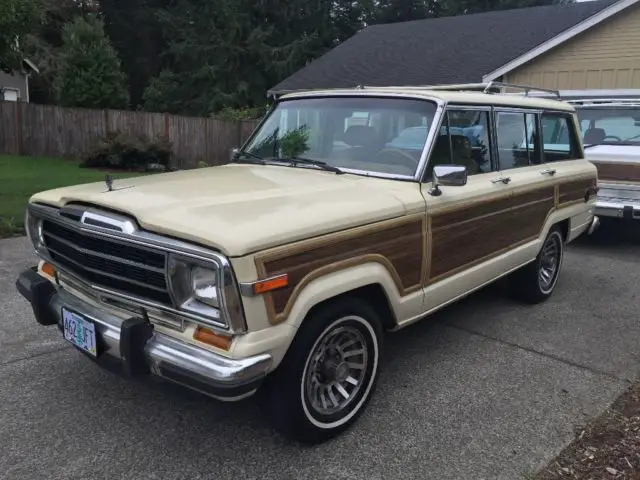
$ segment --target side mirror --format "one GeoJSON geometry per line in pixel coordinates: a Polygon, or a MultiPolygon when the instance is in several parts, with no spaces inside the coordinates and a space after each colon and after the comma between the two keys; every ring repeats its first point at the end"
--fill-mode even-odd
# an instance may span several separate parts
{"type": "Polygon", "coordinates": [[[237,157],[238,154],[240,150],[238,147],[235,147],[231,149],[230,158],[231,161],[234,161],[237,157]]]}
{"type": "Polygon", "coordinates": [[[434,167],[433,172],[433,185],[429,193],[433,196],[438,196],[442,193],[439,187],[440,185],[445,186],[463,186],[467,184],[467,169],[465,166],[457,165],[439,165],[434,167]]]}

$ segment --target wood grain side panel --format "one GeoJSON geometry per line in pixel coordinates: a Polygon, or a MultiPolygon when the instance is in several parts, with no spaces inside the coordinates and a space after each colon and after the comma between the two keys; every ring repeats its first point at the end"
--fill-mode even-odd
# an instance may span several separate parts
{"type": "Polygon", "coordinates": [[[511,204],[511,196],[504,196],[495,198],[488,200],[458,205],[443,212],[438,212],[432,215],[431,224],[432,229],[435,230],[446,228],[471,220],[490,215],[494,215],[498,212],[510,208],[511,204]]]}
{"type": "Polygon", "coordinates": [[[592,179],[583,179],[560,184],[559,189],[559,205],[560,207],[566,204],[575,202],[584,201],[585,195],[589,189],[595,187],[598,181],[594,178],[592,179]]]}
{"type": "Polygon", "coordinates": [[[537,237],[541,232],[548,217],[555,207],[555,186],[550,186],[521,194],[514,197],[514,206],[510,220],[512,232],[515,232],[511,243],[516,244],[537,237]]]}
{"type": "Polygon", "coordinates": [[[402,296],[421,289],[425,258],[425,218],[421,216],[404,221],[380,225],[373,229],[363,231],[355,229],[351,234],[342,234],[308,242],[257,260],[257,266],[262,278],[287,273],[290,282],[287,288],[266,294],[271,298],[274,315],[280,316],[287,311],[287,305],[292,303],[300,290],[299,286],[310,279],[315,272],[328,273],[334,265],[337,269],[352,265],[368,261],[376,261],[388,268],[402,296]]]}
{"type": "Polygon", "coordinates": [[[632,182],[640,182],[640,164],[618,163],[611,163],[591,162],[596,166],[598,173],[598,178],[601,180],[618,181],[623,182],[627,181],[632,182]]]}
{"type": "Polygon", "coordinates": [[[432,249],[431,256],[430,283],[436,282],[489,259],[536,237],[542,229],[547,218],[555,206],[555,186],[551,186],[516,194],[511,199],[505,198],[498,199],[470,208],[466,208],[434,216],[431,223],[440,227],[433,229],[431,240],[432,249]]]}
{"type": "Polygon", "coordinates": [[[430,278],[431,282],[472,262],[478,258],[486,257],[495,251],[505,248],[510,243],[512,235],[508,226],[508,218],[510,214],[511,204],[511,197],[502,197],[468,207],[462,206],[455,210],[443,213],[435,213],[431,220],[431,249],[430,278]]]}

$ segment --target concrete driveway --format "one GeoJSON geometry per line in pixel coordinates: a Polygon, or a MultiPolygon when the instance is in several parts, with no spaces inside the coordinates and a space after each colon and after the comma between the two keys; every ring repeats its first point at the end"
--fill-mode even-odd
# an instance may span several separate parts
{"type": "Polygon", "coordinates": [[[600,413],[640,372],[640,243],[578,244],[569,248],[554,299],[543,305],[530,307],[511,302],[498,284],[388,339],[379,388],[369,408],[354,428],[333,442],[307,449],[285,441],[270,429],[254,400],[228,405],[158,382],[131,382],[99,369],[60,339],[57,329],[37,326],[26,302],[14,291],[16,273],[34,261],[25,238],[0,241],[0,471],[6,479],[194,479],[198,478],[235,479],[515,479],[544,465],[572,439],[575,428],[600,413]]]}

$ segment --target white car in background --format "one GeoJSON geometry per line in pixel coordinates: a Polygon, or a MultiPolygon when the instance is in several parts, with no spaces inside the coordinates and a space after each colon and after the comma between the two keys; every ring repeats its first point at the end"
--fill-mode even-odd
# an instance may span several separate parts
{"type": "MultiPolygon", "coordinates": [[[[585,158],[590,161],[597,167],[599,188],[595,213],[601,219],[640,220],[640,89],[619,89],[603,90],[563,90],[556,92],[535,92],[530,96],[557,97],[575,107],[585,150],[585,158]]],[[[552,132],[543,124],[543,137],[563,138],[567,132],[552,132]]]]}
{"type": "Polygon", "coordinates": [[[567,99],[576,109],[578,115],[585,148],[585,157],[597,166],[600,189],[597,196],[596,214],[602,217],[630,220],[640,220],[640,90],[622,91],[607,91],[595,90],[577,98],[567,99]]]}

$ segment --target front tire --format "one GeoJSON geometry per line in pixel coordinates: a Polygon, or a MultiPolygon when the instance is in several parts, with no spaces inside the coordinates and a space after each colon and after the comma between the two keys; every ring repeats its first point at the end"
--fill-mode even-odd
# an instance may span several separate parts
{"type": "Polygon", "coordinates": [[[561,229],[557,226],[553,226],[549,232],[535,260],[514,274],[510,283],[512,295],[519,300],[532,304],[544,302],[551,296],[555,288],[562,266],[564,251],[564,238],[561,229]]]}
{"type": "Polygon", "coordinates": [[[382,323],[376,312],[362,300],[354,298],[343,298],[327,305],[305,319],[282,362],[274,373],[268,377],[260,392],[263,407],[275,428],[287,436],[303,443],[316,444],[334,437],[349,428],[357,419],[366,407],[375,389],[379,372],[380,354],[382,334],[382,323]]]}

